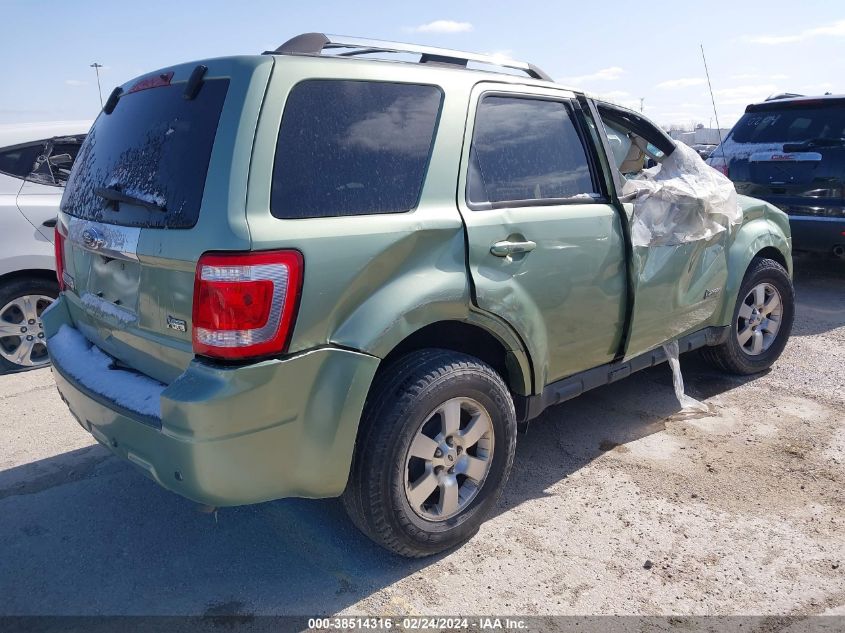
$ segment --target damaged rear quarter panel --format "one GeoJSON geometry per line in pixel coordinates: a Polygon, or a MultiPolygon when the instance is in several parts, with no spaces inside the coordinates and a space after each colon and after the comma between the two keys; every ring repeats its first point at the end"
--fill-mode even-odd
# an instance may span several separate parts
{"type": "Polygon", "coordinates": [[[337,59],[298,59],[292,56],[278,59],[269,83],[257,130],[249,179],[247,215],[254,250],[294,248],[302,252],[304,259],[303,289],[289,353],[327,345],[341,346],[383,358],[406,336],[431,323],[444,320],[468,320],[470,313],[470,288],[466,273],[463,225],[455,204],[455,188],[466,109],[466,89],[463,77],[445,73],[437,79],[443,98],[427,173],[417,207],[407,212],[291,219],[278,219],[269,212],[276,144],[288,94],[301,81],[319,79],[343,79],[353,75],[359,80],[402,83],[410,81],[404,68],[345,59],[340,77],[337,59]]]}

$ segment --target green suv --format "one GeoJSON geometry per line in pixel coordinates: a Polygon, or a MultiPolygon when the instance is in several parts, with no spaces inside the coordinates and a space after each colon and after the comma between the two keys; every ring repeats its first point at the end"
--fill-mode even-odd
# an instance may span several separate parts
{"type": "Polygon", "coordinates": [[[43,319],[58,389],[84,430],[163,486],[198,502],[215,506],[247,504],[288,497],[342,497],[354,524],[378,543],[404,556],[426,556],[467,540],[495,507],[514,460],[517,430],[548,407],[666,360],[663,344],[678,342],[682,352],[698,348],[727,372],[752,373],[768,368],[784,349],[794,316],[788,217],[767,203],[739,196],[738,221],[700,238],[641,245],[631,235],[638,202],[621,189],[648,157],[659,163],[677,151],[673,141],[641,115],[557,85],[535,66],[448,50],[306,33],[263,55],[229,57],[173,66],[115,88],[81,148],[64,194],[56,232],[57,271],[63,292],[43,319]]]}

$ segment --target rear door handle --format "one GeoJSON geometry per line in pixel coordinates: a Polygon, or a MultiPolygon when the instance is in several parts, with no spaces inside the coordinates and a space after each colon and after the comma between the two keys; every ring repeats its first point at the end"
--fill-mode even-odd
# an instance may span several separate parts
{"type": "Polygon", "coordinates": [[[511,241],[505,240],[493,244],[490,249],[491,254],[500,257],[505,257],[516,254],[528,253],[536,248],[536,242],[528,240],[524,241],[511,241]]]}
{"type": "Polygon", "coordinates": [[[54,228],[57,224],[57,218],[50,218],[52,219],[45,220],[42,224],[43,227],[54,228]]]}

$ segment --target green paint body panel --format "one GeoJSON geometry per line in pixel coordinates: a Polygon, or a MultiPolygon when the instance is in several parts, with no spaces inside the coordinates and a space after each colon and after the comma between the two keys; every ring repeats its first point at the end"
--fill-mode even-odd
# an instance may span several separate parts
{"type": "MultiPolygon", "coordinates": [[[[252,503],[290,496],[311,497],[338,496],[345,488],[361,410],[379,360],[366,354],[332,348],[319,348],[281,360],[270,360],[243,367],[217,367],[195,361],[163,391],[161,429],[154,428],[97,400],[54,363],[53,372],[60,392],[83,428],[114,453],[140,467],[150,477],[164,487],[201,503],[218,506],[252,503]]],[[[45,332],[51,338],[62,325],[72,325],[66,298],[62,298],[44,317],[45,332]]]]}
{"type": "MultiPolygon", "coordinates": [[[[458,205],[466,227],[469,249],[467,255],[478,307],[506,320],[519,334],[533,363],[535,389],[561,378],[613,360],[619,346],[623,330],[626,298],[626,270],[623,229],[618,211],[610,203],[576,204],[473,210],[466,203],[466,169],[461,169],[458,187],[458,205]],[[503,240],[536,242],[536,249],[525,255],[498,257],[490,253],[490,245],[503,240]]],[[[466,117],[467,125],[463,136],[462,165],[468,165],[476,105],[485,93],[531,95],[543,98],[568,100],[576,97],[570,90],[508,85],[482,81],[474,87],[466,117]]]]}
{"type": "MultiPolygon", "coordinates": [[[[380,362],[406,338],[432,324],[455,320],[485,330],[503,345],[512,393],[524,396],[540,394],[549,383],[624,357],[629,358],[693,331],[729,324],[741,280],[753,256],[765,248],[776,248],[792,271],[787,217],[767,203],[740,197],[746,222],[706,242],[627,253],[629,209],[618,202],[603,148],[595,148],[607,197],[594,203],[474,210],[465,203],[466,168],[477,100],[486,91],[514,93],[574,102],[585,97],[547,82],[437,66],[309,56],[253,56],[205,60],[209,76],[230,79],[209,166],[199,220],[191,230],[140,229],[136,262],[118,262],[124,273],[102,274],[96,282],[138,315],[129,325],[86,308],[78,291],[67,290],[44,319],[48,340],[62,324],[80,329],[89,340],[119,361],[167,385],[162,398],[161,430],[146,425],[82,389],[58,364],[53,367],[59,389],[81,424],[114,452],[136,464],[167,489],[210,505],[234,505],[290,496],[322,497],[339,495],[345,487],[362,409],[380,362]],[[405,82],[438,86],[443,97],[433,148],[419,203],[407,213],[281,220],[270,213],[271,183],[276,143],[288,94],[298,82],[323,78],[405,82]],[[191,315],[196,261],[207,251],[255,251],[288,248],[300,250],[304,260],[304,282],[294,329],[286,356],[243,366],[220,366],[194,357],[191,345],[191,315]],[[538,247],[528,255],[503,258],[490,255],[491,244],[508,238],[533,240],[538,247]],[[185,333],[167,328],[168,316],[185,321],[185,333]],[[138,285],[125,285],[127,269],[138,285]]],[[[83,278],[98,266],[96,255],[71,246],[69,272],[83,278]]],[[[174,66],[173,83],[185,82],[197,63],[174,66]]],[[[65,230],[70,217],[60,213],[59,230],[65,230]]]]}
{"type": "Polygon", "coordinates": [[[788,215],[773,205],[761,200],[740,195],[738,199],[743,209],[743,224],[733,235],[728,247],[728,276],[725,287],[725,297],[720,308],[710,321],[712,325],[730,324],[738,294],[745,272],[754,257],[766,249],[773,249],[781,254],[790,277],[793,273],[792,244],[788,215]]]}
{"type": "Polygon", "coordinates": [[[669,341],[711,326],[730,325],[740,285],[751,260],[767,247],[776,248],[787,264],[788,273],[792,274],[791,244],[787,215],[766,202],[744,196],[737,196],[743,211],[743,223],[709,239],[673,246],[634,248],[633,270],[635,293],[631,335],[624,357],[629,359],[669,341]]]}

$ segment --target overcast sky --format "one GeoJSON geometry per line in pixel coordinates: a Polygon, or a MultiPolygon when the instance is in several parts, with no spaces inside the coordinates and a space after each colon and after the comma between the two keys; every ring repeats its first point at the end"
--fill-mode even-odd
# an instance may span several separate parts
{"type": "Polygon", "coordinates": [[[142,73],[176,63],[215,56],[255,53],[274,48],[296,33],[315,31],[412,42],[503,55],[535,63],[559,81],[597,93],[638,110],[643,97],[645,113],[661,125],[711,123],[713,113],[698,44],[705,45],[721,127],[730,127],[749,103],[783,91],[812,94],[845,92],[845,6],[831,0],[720,2],[566,2],[467,0],[412,2],[335,1],[331,2],[142,0],[137,2],[105,1],[5,0],[1,4],[3,28],[0,40],[0,60],[7,79],[0,95],[0,123],[93,119],[100,107],[92,61],[100,62],[104,97],[116,85],[142,73]]]}

